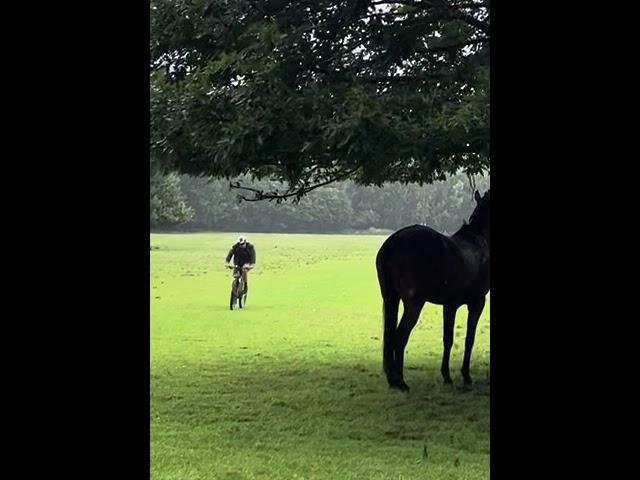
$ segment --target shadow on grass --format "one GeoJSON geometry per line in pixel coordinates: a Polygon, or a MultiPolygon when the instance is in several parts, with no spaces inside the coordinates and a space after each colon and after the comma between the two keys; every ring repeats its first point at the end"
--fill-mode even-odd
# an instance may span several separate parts
{"type": "Polygon", "coordinates": [[[300,360],[294,365],[285,363],[278,359],[263,356],[252,362],[245,358],[229,358],[226,363],[184,365],[175,369],[157,367],[152,376],[152,412],[162,418],[165,429],[209,428],[218,435],[234,435],[246,442],[274,440],[299,444],[317,444],[353,442],[386,448],[402,446],[403,442],[409,442],[413,449],[429,444],[436,452],[463,453],[486,457],[489,447],[489,408],[490,388],[486,367],[471,368],[475,383],[471,389],[462,389],[460,375],[454,375],[454,386],[443,385],[439,373],[439,360],[433,359],[422,368],[408,370],[404,375],[411,388],[409,394],[389,389],[379,364],[336,360],[331,362],[300,360]]]}

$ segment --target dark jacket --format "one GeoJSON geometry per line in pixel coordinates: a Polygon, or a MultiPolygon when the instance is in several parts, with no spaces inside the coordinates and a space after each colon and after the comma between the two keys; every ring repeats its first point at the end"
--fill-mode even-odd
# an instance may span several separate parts
{"type": "Polygon", "coordinates": [[[256,258],[255,249],[253,245],[246,241],[245,246],[238,243],[232,246],[226,258],[227,264],[233,256],[235,266],[236,265],[255,264],[256,258]]]}

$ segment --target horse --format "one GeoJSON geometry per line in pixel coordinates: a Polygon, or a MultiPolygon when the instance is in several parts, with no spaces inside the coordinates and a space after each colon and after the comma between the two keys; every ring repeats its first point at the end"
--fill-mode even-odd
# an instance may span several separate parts
{"type": "Polygon", "coordinates": [[[463,305],[468,306],[468,315],[463,364],[461,371],[465,386],[471,386],[470,362],[478,320],[484,308],[487,294],[490,288],[490,193],[488,189],[482,197],[477,190],[474,195],[476,206],[469,220],[454,235],[446,236],[429,227],[418,225],[409,226],[399,230],[386,239],[376,256],[376,267],[383,303],[383,369],[390,387],[405,391],[410,391],[403,377],[404,351],[411,332],[418,320],[423,307],[426,302],[443,306],[443,338],[444,348],[441,367],[441,373],[445,384],[452,384],[449,368],[449,360],[454,338],[454,327],[457,310],[463,305]],[[403,303],[404,311],[399,326],[397,320],[400,299],[403,303]]]}

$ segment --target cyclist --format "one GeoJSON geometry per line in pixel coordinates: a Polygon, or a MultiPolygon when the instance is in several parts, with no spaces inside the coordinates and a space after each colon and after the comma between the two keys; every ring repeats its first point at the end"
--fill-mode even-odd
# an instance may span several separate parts
{"type": "Polygon", "coordinates": [[[254,246],[248,242],[246,237],[240,236],[235,244],[231,248],[225,260],[225,266],[227,266],[232,258],[236,269],[241,270],[245,288],[244,289],[244,294],[246,294],[248,290],[247,275],[248,270],[254,267],[256,259],[256,255],[254,246]]]}

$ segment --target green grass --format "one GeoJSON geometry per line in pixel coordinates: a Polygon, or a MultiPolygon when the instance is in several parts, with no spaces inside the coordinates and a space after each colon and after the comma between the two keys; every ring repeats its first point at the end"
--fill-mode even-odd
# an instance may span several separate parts
{"type": "Polygon", "coordinates": [[[230,271],[223,269],[223,260],[236,235],[229,234],[151,235],[151,342],[151,478],[158,479],[484,479],[489,477],[489,304],[479,323],[471,373],[476,383],[471,391],[459,389],[467,310],[459,310],[451,362],[455,386],[443,386],[439,371],[442,348],[441,306],[427,305],[408,343],[405,364],[405,379],[412,389],[409,394],[389,390],[381,370],[381,303],[375,271],[375,256],[384,236],[300,235],[251,234],[250,239],[257,248],[257,267],[250,275],[247,309],[229,311],[230,271]]]}

